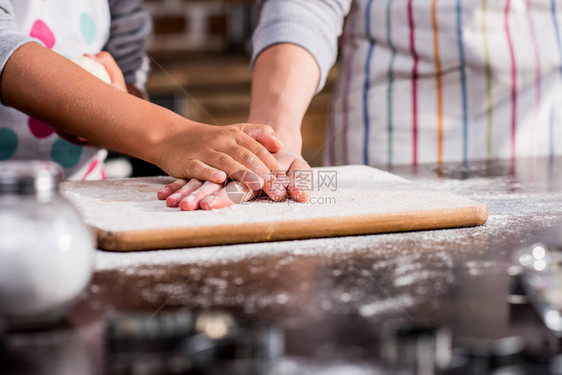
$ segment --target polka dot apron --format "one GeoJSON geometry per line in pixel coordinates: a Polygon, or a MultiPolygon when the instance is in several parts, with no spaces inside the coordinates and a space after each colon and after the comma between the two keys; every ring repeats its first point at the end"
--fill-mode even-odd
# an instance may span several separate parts
{"type": "MultiPolygon", "coordinates": [[[[100,52],[109,39],[110,17],[108,0],[18,0],[13,2],[16,19],[22,32],[39,40],[48,48],[70,59],[80,56],[86,53],[93,54],[100,52]]],[[[52,160],[63,166],[66,178],[76,180],[87,180],[104,178],[103,161],[107,154],[106,150],[76,145],[58,136],[50,126],[13,109],[0,105],[0,160],[28,160],[33,159],[52,160]]]]}

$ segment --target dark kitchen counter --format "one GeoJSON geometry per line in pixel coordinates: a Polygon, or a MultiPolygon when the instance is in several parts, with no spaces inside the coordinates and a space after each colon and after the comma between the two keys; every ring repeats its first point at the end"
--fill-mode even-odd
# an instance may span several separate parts
{"type": "MultiPolygon", "coordinates": [[[[195,365],[179,355],[161,360],[177,348],[160,328],[166,318],[193,317],[202,311],[221,311],[223,315],[210,315],[239,326],[238,337],[254,337],[254,344],[271,354],[274,371],[240,369],[239,373],[300,374],[304,373],[365,374],[379,373],[384,358],[392,357],[392,343],[402,336],[402,353],[410,353],[407,342],[418,341],[418,351],[423,350],[423,337],[444,337],[450,332],[455,354],[464,353],[462,358],[485,357],[486,366],[498,367],[506,363],[528,362],[527,373],[545,373],[552,356],[560,351],[559,340],[546,329],[530,305],[508,303],[510,280],[507,270],[513,261],[514,251],[545,239],[562,244],[562,158],[519,160],[515,167],[508,162],[478,163],[466,167],[453,165],[395,169],[391,172],[433,188],[469,197],[487,203],[490,220],[482,227],[366,236],[122,254],[98,252],[96,273],[86,293],[70,314],[66,323],[45,332],[8,334],[9,362],[17,362],[17,353],[28,358],[45,373],[105,373],[142,374],[163,373],[162,366],[179,373],[195,365]],[[128,330],[107,330],[110,324],[127,325],[128,330]]],[[[210,373],[234,373],[244,361],[230,362],[228,369],[210,373]]],[[[410,368],[408,354],[400,357],[400,368],[410,368]]],[[[231,354],[227,356],[264,356],[263,350],[256,354],[231,354]]]]}

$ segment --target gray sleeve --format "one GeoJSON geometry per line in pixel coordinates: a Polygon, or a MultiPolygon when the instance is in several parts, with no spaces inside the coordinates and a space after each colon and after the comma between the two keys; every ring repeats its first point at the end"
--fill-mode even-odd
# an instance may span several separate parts
{"type": "Polygon", "coordinates": [[[39,42],[39,41],[24,34],[16,23],[12,1],[8,0],[0,0],[0,76],[3,71],[4,67],[14,51],[24,44],[32,41],[39,42]]]}
{"type": "Polygon", "coordinates": [[[345,16],[349,13],[352,0],[265,0],[261,2],[262,8],[259,22],[253,36],[253,44],[252,67],[258,55],[270,46],[281,43],[290,43],[298,45],[309,51],[315,59],[320,69],[320,79],[317,92],[323,88],[328,72],[337,59],[337,39],[341,35],[345,16]]]}
{"type": "Polygon", "coordinates": [[[146,38],[150,34],[152,25],[150,16],[142,6],[142,0],[110,0],[109,3],[111,15],[111,23],[109,40],[103,49],[108,52],[113,56],[123,73],[126,82],[134,85],[139,89],[144,90],[150,66],[146,53],[146,38]]]}

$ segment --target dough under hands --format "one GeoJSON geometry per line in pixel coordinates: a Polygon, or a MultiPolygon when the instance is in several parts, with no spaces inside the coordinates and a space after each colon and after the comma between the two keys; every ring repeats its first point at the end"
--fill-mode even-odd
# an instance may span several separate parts
{"type": "Polygon", "coordinates": [[[111,79],[109,75],[103,65],[85,56],[83,56],[72,59],[72,61],[98,78],[107,83],[111,85],[111,79]]]}

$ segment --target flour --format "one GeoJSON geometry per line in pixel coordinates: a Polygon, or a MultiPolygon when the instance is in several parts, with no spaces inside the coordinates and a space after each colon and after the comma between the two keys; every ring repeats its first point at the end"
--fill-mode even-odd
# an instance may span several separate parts
{"type": "MultiPolygon", "coordinates": [[[[431,189],[464,196],[487,204],[489,211],[488,223],[480,227],[304,240],[128,253],[111,253],[98,251],[96,255],[96,268],[98,273],[112,272],[146,276],[150,284],[138,284],[139,298],[157,305],[166,299],[169,306],[187,306],[195,308],[235,306],[247,314],[259,314],[265,311],[283,313],[284,309],[298,309],[303,316],[317,317],[319,312],[330,315],[359,314],[362,318],[375,323],[383,316],[401,316],[421,305],[440,306],[442,294],[448,292],[457,281],[455,274],[470,279],[491,273],[504,272],[511,261],[505,247],[515,248],[535,242],[534,231],[557,225],[562,218],[562,194],[559,181],[550,192],[547,188],[540,189],[507,175],[495,178],[451,179],[415,179],[416,183],[431,189]],[[292,271],[310,259],[317,273],[319,269],[326,273],[310,280],[306,278],[291,280],[291,287],[282,287],[285,277],[295,275],[292,271]],[[169,271],[176,269],[183,266],[184,278],[169,280],[169,271]],[[262,288],[265,282],[270,283],[269,288],[262,288]]],[[[131,192],[119,190],[118,196],[125,200],[131,199],[131,192]]],[[[160,179],[160,184],[149,189],[161,187],[169,179],[160,179]]],[[[147,200],[155,200],[152,192],[146,196],[147,200]]]]}
{"type": "Polygon", "coordinates": [[[62,187],[62,194],[73,203],[83,215],[87,224],[94,227],[113,232],[148,229],[183,228],[218,225],[236,225],[245,226],[253,223],[289,220],[310,220],[328,217],[349,217],[358,215],[433,210],[447,208],[451,209],[478,206],[477,202],[445,193],[437,193],[421,185],[413,184],[397,176],[376,169],[363,166],[349,166],[333,168],[317,168],[313,177],[316,183],[308,203],[302,204],[289,200],[283,203],[274,203],[266,200],[262,200],[248,204],[236,205],[221,210],[183,212],[176,208],[168,208],[163,202],[156,199],[156,192],[172,180],[165,178],[143,178],[131,180],[118,180],[83,183],[77,182],[66,182],[62,187]]]}

